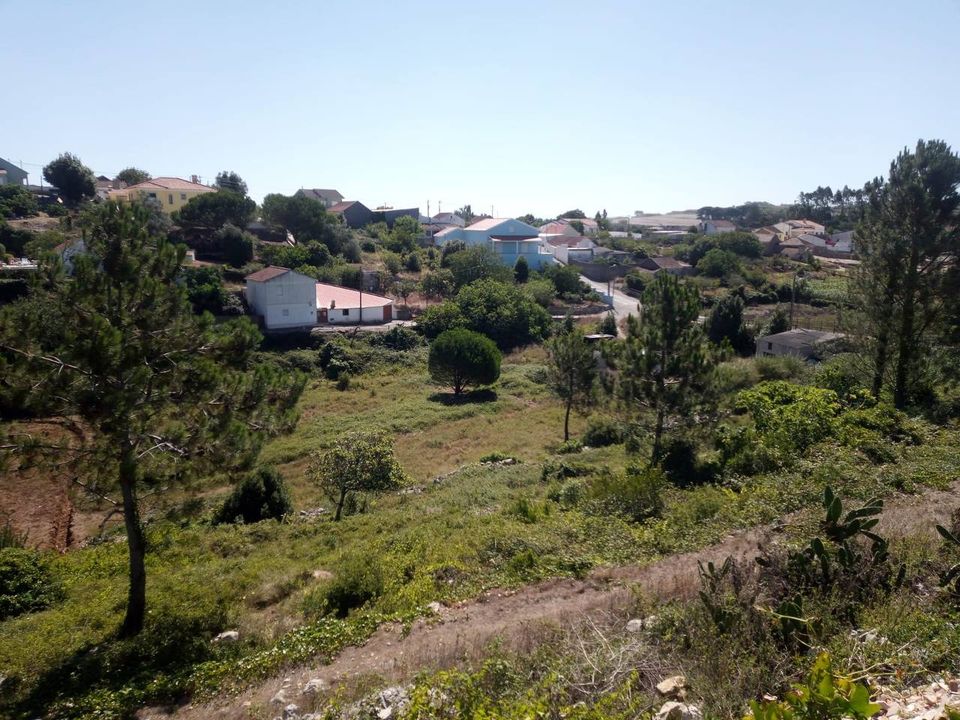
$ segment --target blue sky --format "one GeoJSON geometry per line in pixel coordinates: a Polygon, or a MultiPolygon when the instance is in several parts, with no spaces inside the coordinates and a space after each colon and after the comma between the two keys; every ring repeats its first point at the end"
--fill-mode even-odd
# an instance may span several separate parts
{"type": "Polygon", "coordinates": [[[0,27],[5,28],[4,107],[0,115],[0,156],[24,164],[36,183],[43,163],[69,149],[99,173],[111,175],[131,163],[158,175],[213,177],[221,169],[237,170],[247,181],[254,197],[306,187],[332,187],[372,207],[380,203],[450,210],[470,202],[475,211],[551,216],[568,209],[656,212],[757,200],[788,201],[820,184],[853,186],[884,172],[897,151],[921,138],[939,138],[960,147],[960,45],[960,0],[788,2],[640,2],[596,0],[589,2],[283,2],[46,2],[0,0],[0,27]]]}

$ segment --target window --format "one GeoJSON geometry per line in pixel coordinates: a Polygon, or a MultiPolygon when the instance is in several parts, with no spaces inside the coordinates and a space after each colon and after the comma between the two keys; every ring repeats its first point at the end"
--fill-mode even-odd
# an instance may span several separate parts
{"type": "Polygon", "coordinates": [[[174,201],[174,197],[172,193],[169,193],[168,196],[168,204],[173,205],[174,201]]]}
{"type": "Polygon", "coordinates": [[[345,317],[349,315],[349,310],[347,309],[343,309],[342,311],[342,315],[345,316],[345,317]]]}
{"type": "Polygon", "coordinates": [[[155,192],[151,192],[147,194],[148,196],[149,197],[155,199],[157,198],[157,196],[155,192]]]}
{"type": "Polygon", "coordinates": [[[767,350],[772,350],[773,347],[772,342],[767,342],[767,350]]]}
{"type": "Polygon", "coordinates": [[[285,308],[283,309],[282,310],[282,316],[284,317],[288,317],[289,315],[289,309],[285,308]]]}
{"type": "Polygon", "coordinates": [[[187,196],[186,193],[181,193],[180,196],[181,201],[185,201],[187,200],[187,196]]]}

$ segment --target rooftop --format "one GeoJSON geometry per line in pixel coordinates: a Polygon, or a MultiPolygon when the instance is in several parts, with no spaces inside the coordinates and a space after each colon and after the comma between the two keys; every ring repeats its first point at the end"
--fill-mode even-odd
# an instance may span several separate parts
{"type": "Polygon", "coordinates": [[[179,191],[188,190],[199,190],[213,192],[215,188],[175,177],[157,177],[129,186],[124,190],[145,189],[158,189],[179,191]]]}
{"type": "Polygon", "coordinates": [[[265,282],[290,272],[290,269],[277,266],[270,266],[247,276],[244,280],[258,282],[265,282]]]}
{"type": "Polygon", "coordinates": [[[393,303],[391,299],[345,287],[320,283],[316,284],[316,302],[317,308],[340,309],[346,309],[364,307],[382,307],[393,303]]]}
{"type": "Polygon", "coordinates": [[[805,350],[812,353],[817,345],[844,337],[841,333],[798,328],[760,338],[764,342],[773,342],[797,350],[805,350]]]}

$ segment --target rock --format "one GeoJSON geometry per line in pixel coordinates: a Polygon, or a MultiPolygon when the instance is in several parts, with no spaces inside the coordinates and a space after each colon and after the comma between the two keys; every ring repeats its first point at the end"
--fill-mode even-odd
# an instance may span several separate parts
{"type": "Polygon", "coordinates": [[[637,618],[628,621],[626,628],[627,632],[635,633],[640,632],[644,629],[644,620],[637,618]]]}
{"type": "Polygon", "coordinates": [[[677,675],[666,679],[657,684],[656,689],[663,697],[682,698],[684,689],[686,685],[685,677],[681,675],[677,675]]]}
{"type": "Polygon", "coordinates": [[[303,688],[303,693],[307,695],[315,695],[327,689],[327,684],[323,679],[315,678],[308,681],[303,688]]]}
{"type": "Polygon", "coordinates": [[[214,643],[222,643],[220,642],[231,643],[239,641],[239,632],[236,630],[230,630],[219,633],[212,641],[214,643]]]}
{"type": "Polygon", "coordinates": [[[427,607],[433,614],[440,614],[443,606],[438,602],[435,601],[428,604],[427,607]]]}
{"type": "Polygon", "coordinates": [[[663,705],[653,718],[656,720],[703,720],[703,715],[698,707],[674,701],[669,701],[663,705]]]}
{"type": "Polygon", "coordinates": [[[282,687],[271,699],[271,704],[276,705],[283,706],[287,704],[288,700],[285,690],[282,687]]]}
{"type": "Polygon", "coordinates": [[[330,580],[334,578],[334,574],[332,572],[322,569],[316,569],[311,573],[313,578],[319,581],[323,581],[330,580]]]}
{"type": "Polygon", "coordinates": [[[377,715],[380,720],[386,720],[392,716],[393,711],[393,707],[386,707],[378,711],[377,715]]]}
{"type": "Polygon", "coordinates": [[[292,703],[285,706],[283,712],[283,720],[298,720],[300,716],[299,713],[299,707],[295,704],[292,703]]]}

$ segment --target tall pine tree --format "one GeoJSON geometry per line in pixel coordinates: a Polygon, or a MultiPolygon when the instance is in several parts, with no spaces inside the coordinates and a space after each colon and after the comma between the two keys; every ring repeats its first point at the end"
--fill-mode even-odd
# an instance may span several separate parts
{"type": "Polygon", "coordinates": [[[8,452],[45,452],[61,467],[72,465],[78,478],[86,478],[85,486],[106,498],[117,488],[122,498],[114,504],[123,515],[129,552],[129,595],[121,635],[132,636],[142,630],[146,608],[145,531],[141,520],[139,496],[144,487],[165,485],[194,473],[250,465],[265,437],[292,424],[295,403],[303,386],[302,378],[277,372],[268,365],[253,366],[250,358],[261,337],[247,318],[216,326],[211,315],[194,316],[179,278],[185,250],[150,232],[150,212],[140,205],[122,206],[107,204],[98,210],[85,239],[88,252],[74,258],[74,277],[66,277],[58,259],[50,257],[29,301],[47,310],[43,317],[11,305],[0,316],[0,372],[7,384],[3,390],[27,398],[27,410],[80,424],[83,440],[60,444],[13,436],[3,446],[8,452]]]}

